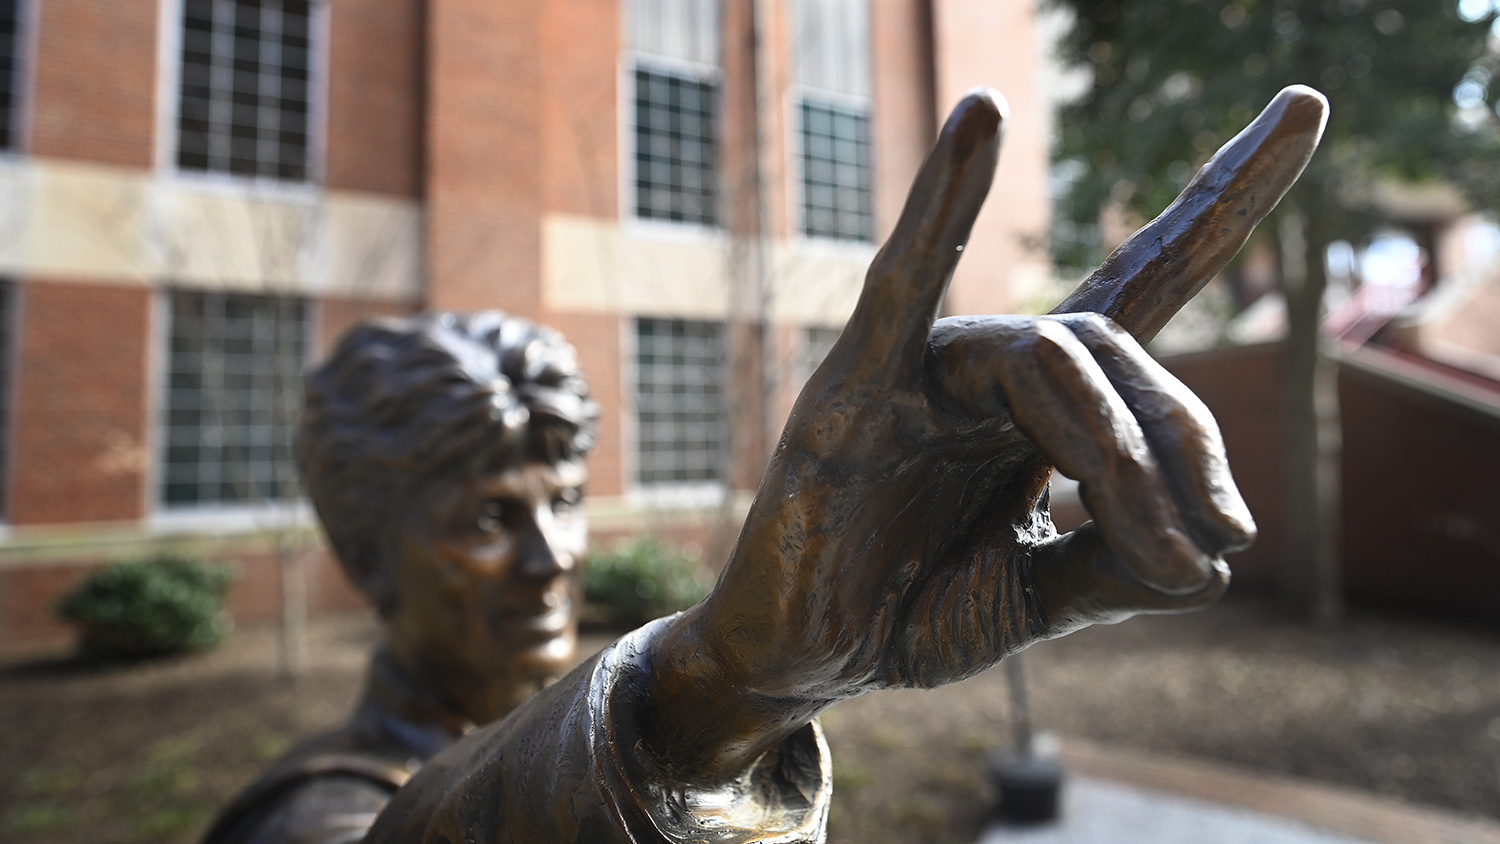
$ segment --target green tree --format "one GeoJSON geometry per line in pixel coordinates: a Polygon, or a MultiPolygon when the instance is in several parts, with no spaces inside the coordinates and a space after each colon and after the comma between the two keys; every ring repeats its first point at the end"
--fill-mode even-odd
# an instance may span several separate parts
{"type": "Polygon", "coordinates": [[[1287,84],[1309,84],[1326,94],[1332,107],[1321,149],[1263,229],[1281,257],[1281,285],[1289,309],[1284,375],[1287,544],[1283,565],[1283,594],[1293,612],[1307,619],[1331,621],[1340,613],[1336,526],[1338,511],[1338,421],[1333,367],[1319,349],[1319,308],[1326,285],[1325,250],[1335,240],[1360,241],[1382,222],[1366,198],[1376,181],[1447,182],[1463,190],[1477,207],[1500,208],[1500,146],[1496,140],[1496,62],[1487,42],[1497,13],[1489,0],[1048,0],[1074,16],[1060,46],[1061,59],[1093,75],[1082,97],[1062,110],[1055,159],[1068,187],[1055,208],[1054,255],[1063,263],[1081,265],[1097,261],[1099,209],[1111,204],[1145,215],[1163,208],[1186,185],[1197,166],[1287,84]]]}

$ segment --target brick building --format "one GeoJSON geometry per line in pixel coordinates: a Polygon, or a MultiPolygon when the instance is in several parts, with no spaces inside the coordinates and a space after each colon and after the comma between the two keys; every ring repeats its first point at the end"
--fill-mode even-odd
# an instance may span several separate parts
{"type": "MultiPolygon", "coordinates": [[[[301,373],[348,324],[367,314],[498,307],[559,327],[575,344],[604,414],[599,448],[591,459],[590,514],[599,533],[694,529],[728,487],[752,488],[767,442],[803,378],[836,334],[943,113],[972,85],[990,84],[1008,95],[1012,118],[997,184],[945,308],[952,313],[1000,311],[1045,279],[1045,257],[1027,246],[1046,229],[1047,113],[1035,11],[1022,0],[131,0],[0,0],[0,429],[0,648],[59,637],[49,605],[80,573],[107,560],[185,546],[243,564],[231,606],[242,619],[273,614],[282,597],[274,548],[317,548],[287,460],[301,373]]],[[[314,608],[351,605],[356,599],[315,549],[307,593],[314,608]]]]}

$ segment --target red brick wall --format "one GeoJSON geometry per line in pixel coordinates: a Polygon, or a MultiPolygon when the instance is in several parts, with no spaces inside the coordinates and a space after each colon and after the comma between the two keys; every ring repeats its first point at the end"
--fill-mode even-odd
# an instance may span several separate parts
{"type": "Polygon", "coordinates": [[[70,628],[54,617],[53,606],[81,577],[100,566],[96,564],[85,566],[53,566],[0,570],[0,652],[24,645],[34,645],[62,641],[71,635],[70,628]]]}
{"type": "Polygon", "coordinates": [[[976,84],[997,88],[1009,102],[1010,116],[1004,130],[1004,142],[991,193],[974,226],[943,307],[946,314],[1007,314],[1016,304],[1019,288],[1038,279],[1026,275],[1045,273],[1048,256],[1034,245],[1047,235],[1050,208],[1048,174],[1048,128],[1039,75],[1041,65],[1040,42],[1035,33],[1036,4],[969,0],[931,0],[936,68],[936,103],[940,119],[976,84]]]}
{"type": "Polygon", "coordinates": [[[355,299],[324,298],[319,301],[318,347],[316,353],[320,360],[328,354],[346,331],[356,324],[366,319],[381,316],[403,316],[415,313],[417,309],[411,304],[355,299]]]}
{"type": "Polygon", "coordinates": [[[151,292],[143,288],[48,282],[27,284],[22,287],[21,328],[8,518],[15,525],[69,522],[95,522],[140,519],[145,513],[145,473],[150,457],[147,441],[148,347],[151,292]]]}
{"type": "MultiPolygon", "coordinates": [[[[281,612],[282,584],[280,563],[272,552],[256,553],[229,553],[222,556],[223,560],[233,561],[239,569],[239,576],[226,598],[226,608],[238,623],[250,623],[279,617],[281,612]]],[[[349,582],[331,554],[320,549],[308,552],[302,562],[306,576],[308,612],[344,611],[357,609],[366,605],[364,598],[349,582]]]]}
{"type": "Polygon", "coordinates": [[[930,4],[921,0],[872,0],[871,5],[871,28],[874,94],[872,129],[876,166],[875,200],[876,208],[876,241],[883,241],[898,219],[914,176],[936,137],[938,116],[935,100],[930,4]]]}
{"type": "MultiPolygon", "coordinates": [[[[756,90],[753,80],[755,56],[752,29],[755,3],[751,0],[728,0],[721,4],[721,51],[722,71],[719,88],[721,153],[720,168],[725,228],[738,233],[752,233],[758,224],[755,201],[756,90]]],[[[759,134],[766,145],[759,162],[769,169],[761,175],[766,190],[764,212],[768,230],[774,237],[790,234],[785,164],[787,149],[786,103],[778,100],[760,114],[767,123],[759,134]]],[[[792,55],[785,4],[771,3],[765,20],[759,22],[769,30],[760,34],[772,44],[786,45],[787,49],[771,49],[772,66],[768,70],[773,91],[785,92],[792,55]]]]}
{"type": "Polygon", "coordinates": [[[545,211],[616,219],[619,205],[617,83],[619,62],[622,3],[617,0],[555,0],[541,5],[542,75],[541,130],[545,139],[540,152],[545,181],[543,203],[545,211]]]}
{"type": "Polygon", "coordinates": [[[327,138],[327,183],[330,188],[366,191],[409,197],[421,196],[424,9],[421,0],[341,0],[331,5],[327,138]]]}
{"type": "Polygon", "coordinates": [[[152,167],[154,160],[154,130],[156,122],[158,3],[153,0],[46,0],[37,4],[41,8],[31,151],[37,155],[136,167],[152,167]]]}
{"type": "Polygon", "coordinates": [[[435,309],[471,310],[495,306],[521,315],[536,316],[540,305],[541,107],[540,4],[486,0],[429,0],[428,11],[426,166],[428,305],[435,309]]]}
{"type": "Polygon", "coordinates": [[[550,313],[543,318],[544,322],[562,333],[577,350],[580,368],[601,411],[598,427],[598,443],[588,462],[590,473],[588,493],[595,496],[621,495],[625,488],[622,427],[624,420],[622,388],[621,333],[628,322],[618,315],[567,313],[550,313]]]}

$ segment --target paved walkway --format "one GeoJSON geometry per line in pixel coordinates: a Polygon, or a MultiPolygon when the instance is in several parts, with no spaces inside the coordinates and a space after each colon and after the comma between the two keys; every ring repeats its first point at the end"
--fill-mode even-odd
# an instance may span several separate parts
{"type": "Polygon", "coordinates": [[[981,844],[1500,844],[1500,823],[1438,811],[1356,791],[1286,778],[1266,777],[1215,764],[1161,757],[1067,740],[1060,753],[1070,776],[1064,790],[1064,816],[1055,824],[1023,826],[998,823],[981,834],[981,844]]]}
{"type": "Polygon", "coordinates": [[[1055,824],[1021,826],[996,825],[985,831],[980,844],[1374,844],[1370,841],[1322,831],[1306,824],[1246,810],[1099,780],[1073,778],[1064,792],[1064,816],[1055,824]]]}

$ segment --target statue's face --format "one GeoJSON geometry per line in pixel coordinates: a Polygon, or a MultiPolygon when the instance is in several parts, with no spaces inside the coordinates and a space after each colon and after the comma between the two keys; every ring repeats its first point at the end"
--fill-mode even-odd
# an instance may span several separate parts
{"type": "MultiPolygon", "coordinates": [[[[534,690],[535,681],[556,675],[567,667],[576,645],[579,564],[586,545],[586,525],[580,500],[587,472],[581,463],[528,462],[460,483],[434,483],[411,504],[399,525],[394,572],[397,605],[387,619],[390,648],[400,664],[426,685],[449,688],[509,682],[534,690]]],[[[484,713],[468,713],[478,721],[484,713]]]]}

